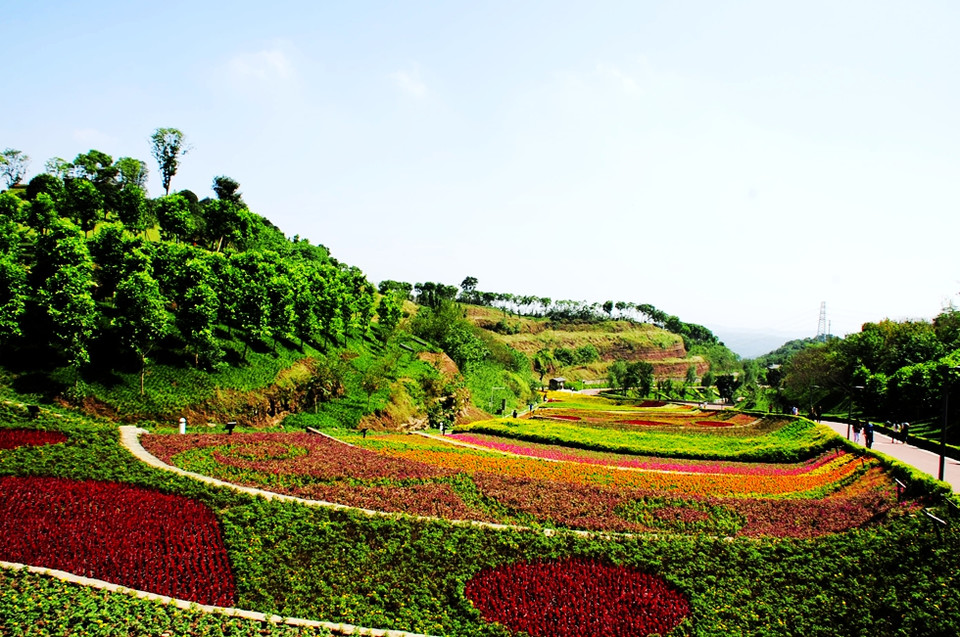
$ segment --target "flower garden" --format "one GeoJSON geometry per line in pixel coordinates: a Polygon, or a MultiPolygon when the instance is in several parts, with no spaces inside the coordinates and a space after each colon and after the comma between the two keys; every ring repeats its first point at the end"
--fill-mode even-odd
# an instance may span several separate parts
{"type": "MultiPolygon", "coordinates": [[[[21,440],[0,448],[0,526],[0,559],[56,568],[184,598],[294,616],[436,635],[942,635],[958,633],[960,540],[952,527],[935,530],[920,510],[925,507],[952,523],[954,514],[941,500],[942,487],[883,457],[862,454],[809,421],[714,413],[663,405],[633,406],[580,397],[546,404],[528,418],[486,421],[458,428],[453,435],[358,434],[354,432],[143,435],[142,445],[163,461],[238,484],[386,513],[382,515],[259,499],[142,465],[118,444],[116,427],[70,415],[33,421],[13,408],[4,408],[0,437],[21,440]],[[909,485],[899,499],[894,478],[909,485]]],[[[18,575],[0,593],[0,632],[36,610],[23,591],[48,583],[18,575]]]]}

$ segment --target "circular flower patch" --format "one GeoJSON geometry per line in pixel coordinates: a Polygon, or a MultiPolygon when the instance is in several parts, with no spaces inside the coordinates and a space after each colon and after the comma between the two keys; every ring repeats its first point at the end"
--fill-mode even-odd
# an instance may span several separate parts
{"type": "Polygon", "coordinates": [[[23,446],[39,446],[64,442],[67,440],[67,436],[60,432],[22,429],[0,429],[0,449],[11,449],[23,446]]]}
{"type": "Polygon", "coordinates": [[[498,622],[515,631],[524,631],[533,636],[570,637],[586,635],[625,636],[636,637],[655,633],[666,634],[678,626],[690,612],[690,604],[686,597],[659,576],[644,573],[628,567],[607,565],[583,559],[572,559],[556,562],[516,563],[482,571],[466,584],[465,594],[479,611],[485,620],[498,622]]]}

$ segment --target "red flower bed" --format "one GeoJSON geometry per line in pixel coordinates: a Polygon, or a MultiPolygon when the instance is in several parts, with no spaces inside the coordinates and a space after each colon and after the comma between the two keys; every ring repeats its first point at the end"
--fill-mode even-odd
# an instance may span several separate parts
{"type": "Polygon", "coordinates": [[[22,429],[0,429],[0,449],[11,449],[23,446],[39,446],[64,442],[67,440],[67,436],[59,432],[22,429]]]}
{"type": "Polygon", "coordinates": [[[545,416],[553,419],[557,419],[571,421],[579,421],[581,420],[580,416],[552,414],[545,416]]]}
{"type": "Polygon", "coordinates": [[[694,423],[697,425],[707,427],[731,427],[734,423],[726,421],[715,421],[703,420],[699,420],[694,423]]]}
{"type": "Polygon", "coordinates": [[[666,634],[679,625],[690,613],[690,604],[687,598],[659,576],[644,573],[628,567],[605,565],[581,558],[557,562],[519,563],[482,571],[466,584],[465,593],[486,620],[498,622],[515,631],[524,631],[532,636],[571,637],[586,635],[625,636],[631,637],[649,635],[653,633],[666,634]]]}
{"type": "Polygon", "coordinates": [[[638,407],[645,408],[656,408],[663,407],[668,403],[661,401],[645,400],[638,405],[638,407]]]}
{"type": "Polygon", "coordinates": [[[236,599],[235,586],[217,521],[210,509],[199,502],[183,497],[123,484],[44,477],[10,477],[0,478],[0,559],[61,570],[142,590],[204,604],[232,606],[236,599]]]}

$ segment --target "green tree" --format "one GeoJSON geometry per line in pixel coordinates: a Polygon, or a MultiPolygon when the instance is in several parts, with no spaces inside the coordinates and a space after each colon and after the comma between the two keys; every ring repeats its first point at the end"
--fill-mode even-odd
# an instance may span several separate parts
{"type": "Polygon", "coordinates": [[[461,297],[464,302],[473,304],[477,302],[476,286],[478,285],[478,281],[476,277],[468,276],[460,283],[461,293],[461,297]]]}
{"type": "MultiPolygon", "coordinates": [[[[539,374],[539,380],[542,386],[545,373],[552,373],[556,365],[552,352],[546,348],[542,348],[536,352],[532,361],[533,370],[539,374]]],[[[610,386],[616,386],[612,380],[610,386]]]]}
{"type": "Polygon", "coordinates": [[[65,211],[67,216],[78,225],[87,234],[94,229],[98,220],[103,215],[103,197],[94,185],[85,178],[76,178],[67,181],[66,186],[65,211]]]}
{"type": "Polygon", "coordinates": [[[635,381],[641,397],[649,395],[653,385],[654,379],[654,368],[652,364],[646,361],[636,361],[631,363],[627,366],[628,372],[635,381]]]}
{"type": "Polygon", "coordinates": [[[184,197],[178,194],[163,196],[155,200],[155,211],[160,228],[167,236],[175,238],[179,241],[187,237],[191,230],[190,226],[192,217],[188,202],[184,197]]]}
{"type": "Polygon", "coordinates": [[[144,190],[139,186],[131,184],[125,187],[118,193],[117,202],[117,215],[125,227],[132,232],[144,232],[147,226],[148,204],[144,190]]]}
{"type": "Polygon", "coordinates": [[[295,335],[300,341],[301,350],[307,340],[312,340],[320,328],[320,321],[318,315],[318,302],[314,286],[314,278],[317,272],[315,265],[301,262],[296,264],[291,270],[289,274],[291,286],[293,321],[293,330],[295,335]]]}
{"type": "Polygon", "coordinates": [[[7,251],[0,253],[0,343],[8,342],[12,338],[21,335],[20,319],[24,312],[27,300],[26,269],[16,258],[14,253],[7,251]]]}
{"type": "Polygon", "coordinates": [[[123,343],[137,355],[140,362],[140,394],[144,396],[144,382],[149,354],[158,341],[166,334],[169,324],[169,317],[165,307],[168,301],[161,295],[158,283],[145,270],[131,273],[117,285],[115,298],[116,312],[115,324],[123,343]]]}
{"type": "Polygon", "coordinates": [[[117,171],[119,182],[121,189],[125,189],[135,187],[145,191],[149,172],[145,162],[141,160],[129,157],[121,157],[116,160],[114,167],[117,171]]]}
{"type": "Polygon", "coordinates": [[[0,194],[0,219],[16,224],[23,223],[26,219],[26,207],[21,199],[17,196],[9,192],[4,192],[0,194]]]}
{"type": "Polygon", "coordinates": [[[179,167],[181,158],[190,150],[186,144],[184,136],[180,130],[173,128],[157,128],[151,137],[151,153],[158,163],[166,196],[170,194],[170,183],[172,178],[176,173],[179,167]]]}
{"type": "Polygon", "coordinates": [[[42,173],[32,178],[27,186],[26,193],[26,197],[28,201],[34,201],[39,193],[45,193],[51,196],[55,202],[63,199],[64,195],[64,182],[57,177],[46,173],[42,173]]]}
{"type": "Polygon", "coordinates": [[[728,402],[732,401],[736,391],[741,385],[741,381],[736,375],[730,374],[724,374],[716,377],[716,386],[721,399],[728,402]]]}
{"type": "Polygon", "coordinates": [[[402,306],[403,302],[398,292],[390,292],[381,296],[377,309],[378,322],[381,338],[385,343],[395,331],[402,317],[403,313],[402,306]]]}
{"type": "Polygon", "coordinates": [[[67,362],[77,373],[75,379],[79,381],[79,367],[89,361],[88,345],[98,319],[98,315],[92,294],[93,282],[93,264],[79,228],[68,220],[58,219],[51,226],[48,233],[38,239],[38,266],[33,273],[38,283],[38,301],[50,321],[50,344],[64,353],[67,362]]]}
{"type": "Polygon", "coordinates": [[[222,352],[214,332],[218,315],[219,303],[215,289],[216,285],[210,267],[203,259],[193,258],[184,263],[181,272],[182,295],[177,301],[175,323],[187,347],[187,353],[192,354],[195,366],[216,364],[222,356],[222,352]]]}
{"type": "Polygon", "coordinates": [[[57,205],[51,196],[45,193],[40,193],[29,205],[26,217],[27,225],[40,234],[45,234],[47,230],[58,218],[57,205]]]}
{"type": "Polygon", "coordinates": [[[30,162],[30,157],[21,151],[7,147],[0,155],[0,174],[6,182],[8,189],[18,184],[25,175],[30,162]]]}
{"type": "Polygon", "coordinates": [[[212,189],[219,200],[230,202],[241,207],[247,207],[242,198],[242,193],[239,192],[239,183],[231,178],[226,176],[218,176],[213,179],[212,189]]]}
{"type": "Polygon", "coordinates": [[[220,252],[224,245],[231,244],[238,248],[245,246],[253,237],[253,215],[245,208],[229,200],[211,199],[206,199],[201,202],[202,215],[205,225],[205,237],[213,251],[220,252]]]}

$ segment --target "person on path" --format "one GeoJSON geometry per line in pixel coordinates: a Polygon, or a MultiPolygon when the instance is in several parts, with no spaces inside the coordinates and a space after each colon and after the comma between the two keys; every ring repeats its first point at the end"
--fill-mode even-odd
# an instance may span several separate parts
{"type": "Polygon", "coordinates": [[[901,424],[900,432],[900,436],[902,444],[908,444],[909,422],[905,422],[901,424]]]}
{"type": "Polygon", "coordinates": [[[865,446],[869,449],[871,449],[874,441],[874,430],[872,422],[867,421],[864,427],[865,446]]]}
{"type": "Polygon", "coordinates": [[[853,441],[858,444],[860,443],[860,437],[862,429],[862,424],[858,421],[854,421],[853,426],[853,441]]]}

